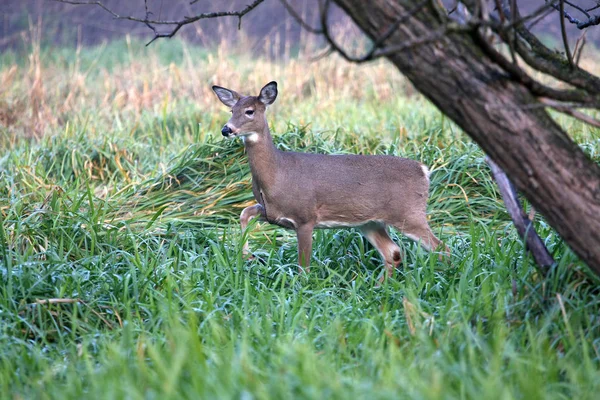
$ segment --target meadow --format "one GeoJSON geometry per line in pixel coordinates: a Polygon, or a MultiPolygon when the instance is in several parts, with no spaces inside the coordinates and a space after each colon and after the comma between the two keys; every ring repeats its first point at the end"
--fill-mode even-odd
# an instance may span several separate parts
{"type": "MultiPolygon", "coordinates": [[[[538,214],[534,225],[558,263],[544,277],[525,250],[507,214],[480,149],[383,60],[365,65],[350,65],[333,56],[310,62],[306,53],[284,59],[269,57],[260,60],[222,45],[209,51],[177,40],[156,42],[151,46],[130,38],[91,48],[64,49],[45,46],[33,39],[25,50],[0,53],[0,396],[7,399],[192,398],[264,399],[269,398],[415,398],[527,398],[594,398],[600,390],[600,322],[599,281],[538,214]],[[329,153],[391,154],[418,159],[433,169],[428,213],[433,231],[453,250],[449,267],[411,241],[392,231],[405,256],[395,277],[376,287],[384,266],[376,251],[354,230],[316,230],[311,273],[297,274],[295,234],[263,223],[253,223],[247,235],[252,249],[262,260],[245,261],[242,257],[239,211],[253,202],[249,169],[241,141],[224,141],[219,130],[230,114],[209,88],[213,83],[253,95],[269,80],[279,81],[279,97],[267,116],[280,149],[329,153]]],[[[600,162],[600,132],[558,113],[554,116],[593,159],[600,162]]]]}

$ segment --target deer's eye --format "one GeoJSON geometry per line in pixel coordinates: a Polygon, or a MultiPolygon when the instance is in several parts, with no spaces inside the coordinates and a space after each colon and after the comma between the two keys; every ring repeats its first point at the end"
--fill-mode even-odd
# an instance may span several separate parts
{"type": "Polygon", "coordinates": [[[246,110],[245,113],[246,115],[251,116],[254,114],[254,110],[246,110]]]}

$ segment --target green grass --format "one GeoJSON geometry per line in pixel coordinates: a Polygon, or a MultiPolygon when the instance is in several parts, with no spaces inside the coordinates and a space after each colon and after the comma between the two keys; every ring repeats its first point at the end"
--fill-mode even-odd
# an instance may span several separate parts
{"type": "MultiPolygon", "coordinates": [[[[142,49],[138,42],[128,46],[142,53],[135,61],[121,56],[127,45],[115,42],[102,49],[83,49],[80,58],[90,60],[102,53],[73,95],[74,108],[63,105],[70,79],[78,74],[77,60],[69,51],[43,52],[38,56],[46,82],[42,106],[56,120],[46,120],[38,139],[28,138],[32,109],[16,107],[32,99],[26,84],[33,77],[24,58],[0,99],[16,115],[14,124],[1,126],[0,195],[0,397],[12,399],[47,398],[433,398],[595,398],[600,388],[600,311],[598,281],[539,216],[535,226],[558,263],[548,276],[541,276],[513,229],[479,148],[420,96],[406,94],[407,83],[384,63],[364,67],[348,66],[333,58],[316,66],[299,66],[316,88],[307,96],[288,66],[251,61],[217,82],[245,92],[246,86],[234,86],[252,69],[262,74],[248,89],[275,78],[279,80],[281,95],[269,116],[280,149],[328,153],[394,154],[418,159],[433,168],[429,214],[434,232],[453,249],[450,268],[409,240],[393,233],[406,255],[397,276],[376,287],[383,265],[376,251],[354,230],[316,231],[311,274],[297,274],[294,233],[255,222],[248,235],[252,249],[264,262],[242,260],[238,212],[252,201],[249,169],[241,143],[221,140],[218,129],[229,116],[208,90],[213,75],[232,69],[228,61],[190,47],[191,58],[208,60],[196,77],[191,66],[180,66],[180,58],[142,49]],[[177,74],[172,59],[191,79],[174,83],[169,95],[140,102],[139,108],[118,101],[120,94],[145,86],[162,94],[163,84],[177,74]],[[347,80],[343,86],[329,87],[321,82],[334,81],[336,74],[373,79],[347,80]],[[153,81],[153,73],[168,75],[153,81]]],[[[599,132],[558,115],[557,119],[596,161],[600,160],[599,132]]],[[[13,61],[24,55],[3,55],[0,78],[5,80],[13,61]]],[[[173,52],[186,47],[177,42],[173,52]]]]}

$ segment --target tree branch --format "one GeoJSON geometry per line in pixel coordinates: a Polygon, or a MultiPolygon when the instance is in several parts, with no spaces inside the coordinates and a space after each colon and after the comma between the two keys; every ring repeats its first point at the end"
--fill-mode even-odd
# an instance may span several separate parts
{"type": "Polygon", "coordinates": [[[574,8],[579,11],[585,15],[589,18],[592,16],[584,9],[576,4],[573,3],[567,0],[564,0],[564,3],[574,8]]]}
{"type": "Polygon", "coordinates": [[[305,21],[302,18],[289,3],[285,0],[280,0],[280,1],[287,11],[292,17],[302,28],[311,33],[316,34],[323,34],[323,29],[314,28],[305,21]]]}
{"type": "Polygon", "coordinates": [[[587,31],[584,31],[582,35],[577,39],[573,53],[573,57],[575,65],[579,65],[580,60],[583,50],[584,47],[586,43],[586,35],[587,31]]]}
{"type": "Polygon", "coordinates": [[[332,37],[329,30],[328,21],[329,10],[331,1],[325,0],[321,10],[321,30],[323,35],[333,50],[340,54],[345,59],[350,62],[361,63],[373,60],[373,59],[389,55],[411,47],[438,39],[443,37],[443,33],[437,32],[425,38],[421,38],[416,40],[397,45],[391,48],[381,48],[385,41],[389,39],[402,23],[406,21],[425,7],[430,0],[423,0],[405,14],[399,16],[389,28],[378,38],[374,42],[369,52],[360,57],[353,57],[338,45],[332,37]]]}
{"type": "MultiPolygon", "coordinates": [[[[565,51],[568,61],[571,67],[572,70],[573,68],[573,61],[571,53],[569,48],[568,37],[566,31],[565,24],[565,20],[564,18],[560,18],[561,24],[561,34],[565,51]]],[[[565,0],[560,0],[559,5],[560,3],[559,8],[562,15],[564,12],[564,8],[565,0]]]]}
{"type": "Polygon", "coordinates": [[[523,25],[517,28],[520,38],[524,40],[528,45],[519,40],[516,47],[517,52],[529,66],[539,71],[552,76],[564,82],[586,91],[593,95],[600,95],[600,79],[577,66],[568,70],[564,68],[566,60],[545,46],[528,30],[523,25]]]}
{"type": "MultiPolygon", "coordinates": [[[[503,42],[513,44],[518,55],[531,67],[575,87],[580,89],[579,94],[587,97],[587,102],[598,102],[596,97],[600,95],[600,79],[575,65],[569,64],[568,60],[547,47],[524,26],[526,22],[536,18],[552,8],[554,4],[549,2],[545,4],[526,16],[521,16],[516,2],[511,1],[511,8],[503,11],[506,16],[511,15],[511,20],[509,24],[502,24],[496,16],[491,16],[491,27],[495,33],[499,35],[503,42]],[[515,42],[515,33],[517,34],[515,42]]],[[[463,0],[465,5],[474,13],[477,3],[473,0],[463,0]]],[[[563,97],[538,93],[542,96],[550,97],[563,101],[575,101],[574,99],[568,100],[563,97]]],[[[522,70],[522,74],[527,75],[526,80],[536,82],[522,70]]]]}
{"type": "Polygon", "coordinates": [[[532,78],[522,69],[516,64],[510,62],[489,43],[478,30],[473,32],[475,40],[487,56],[499,66],[526,86],[531,92],[537,96],[542,96],[566,102],[572,102],[589,103],[598,104],[598,99],[591,98],[584,92],[580,90],[558,90],[542,84],[532,78]]]}
{"type": "Polygon", "coordinates": [[[146,16],[142,18],[131,16],[123,16],[118,14],[100,1],[55,0],[54,0],[52,1],[63,3],[77,5],[88,5],[100,7],[112,15],[115,19],[126,20],[143,23],[151,29],[155,37],[146,44],[148,45],[158,38],[171,38],[184,26],[195,22],[202,19],[209,19],[223,17],[238,17],[238,30],[241,26],[242,17],[254,9],[265,0],[255,0],[244,8],[238,11],[227,11],[204,13],[189,17],[185,17],[179,20],[156,20],[149,18],[152,12],[148,12],[146,1],[146,16]],[[153,25],[173,25],[175,26],[169,33],[159,33],[153,25]]]}
{"type": "Polygon", "coordinates": [[[572,105],[566,104],[550,99],[541,97],[543,98],[539,98],[540,102],[558,111],[571,116],[587,124],[595,127],[600,128],[600,121],[590,116],[576,110],[574,110],[572,105]]]}
{"type": "Polygon", "coordinates": [[[600,24],[600,15],[592,16],[587,12],[598,8],[598,6],[585,10],[577,6],[567,2],[571,6],[584,13],[588,18],[586,21],[582,21],[574,17],[568,12],[564,9],[563,0],[561,0],[558,7],[553,1],[551,7],[558,11],[559,11],[562,16],[561,20],[567,19],[571,23],[577,26],[578,29],[582,30],[591,26],[598,25],[600,24]]]}
{"type": "Polygon", "coordinates": [[[489,165],[505,204],[507,210],[515,226],[519,235],[525,242],[525,247],[530,251],[541,270],[544,275],[548,272],[548,270],[555,262],[541,239],[536,232],[532,222],[522,208],[518,199],[516,191],[512,183],[502,169],[493,161],[487,156],[486,161],[489,165]]]}
{"type": "Polygon", "coordinates": [[[599,8],[600,8],[600,2],[598,1],[596,1],[597,5],[592,7],[588,9],[586,9],[586,12],[594,11],[595,10],[599,8]]]}

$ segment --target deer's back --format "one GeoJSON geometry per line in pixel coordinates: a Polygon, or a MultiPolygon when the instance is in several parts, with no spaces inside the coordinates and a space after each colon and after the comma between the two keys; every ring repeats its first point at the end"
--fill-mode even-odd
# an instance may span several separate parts
{"type": "MultiPolygon", "coordinates": [[[[355,224],[372,220],[382,220],[397,219],[417,208],[424,210],[426,202],[429,183],[426,168],[420,163],[411,159],[381,155],[366,156],[362,155],[326,155],[306,153],[281,152],[279,156],[277,174],[274,187],[269,188],[267,196],[274,200],[269,214],[276,214],[289,219],[316,220],[317,225],[322,222],[340,222],[342,227],[346,220],[355,224]]],[[[266,199],[268,210],[270,202],[266,199]]]]}

